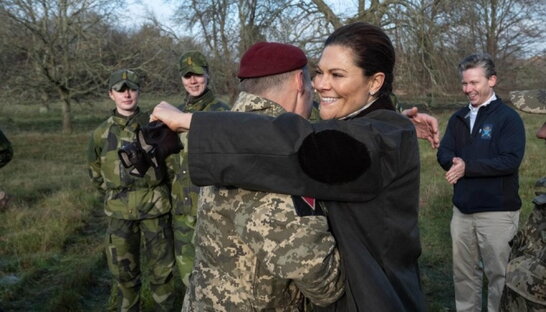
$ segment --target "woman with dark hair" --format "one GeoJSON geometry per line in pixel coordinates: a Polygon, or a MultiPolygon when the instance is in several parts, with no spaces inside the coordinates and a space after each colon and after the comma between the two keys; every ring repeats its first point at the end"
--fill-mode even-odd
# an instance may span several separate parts
{"type": "Polygon", "coordinates": [[[314,78],[314,87],[319,95],[321,122],[312,123],[294,114],[284,114],[277,118],[239,113],[222,114],[212,113],[183,114],[166,103],[159,104],[154,110],[151,118],[161,120],[174,130],[192,130],[189,134],[189,163],[192,180],[199,185],[232,185],[248,189],[316,197],[326,212],[340,251],[346,273],[346,292],[343,297],[323,311],[425,311],[424,297],[421,289],[418,265],[418,258],[421,252],[418,225],[419,179],[420,161],[415,127],[409,119],[396,112],[391,100],[395,54],[391,41],[380,28],[366,23],[355,23],[337,29],[326,41],[314,78]]]}

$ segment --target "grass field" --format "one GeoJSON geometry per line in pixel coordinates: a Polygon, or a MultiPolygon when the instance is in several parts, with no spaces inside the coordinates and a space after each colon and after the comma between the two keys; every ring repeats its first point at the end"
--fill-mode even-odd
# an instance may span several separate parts
{"type": "MultiPolygon", "coordinates": [[[[5,167],[0,170],[0,188],[12,197],[8,209],[0,214],[3,221],[0,225],[0,310],[9,311],[105,311],[110,290],[111,279],[107,270],[102,246],[105,226],[101,201],[89,181],[85,161],[85,153],[89,132],[108,116],[113,104],[105,97],[93,105],[81,104],[73,108],[74,132],[69,135],[61,134],[60,106],[52,104],[50,112],[40,112],[39,106],[21,106],[3,99],[0,109],[0,127],[13,143],[15,152],[14,159],[5,167]]],[[[452,311],[454,306],[451,273],[449,222],[451,215],[451,188],[443,178],[444,172],[436,162],[435,151],[425,142],[420,142],[422,163],[420,224],[423,252],[420,259],[424,289],[430,311],[452,311]]],[[[527,143],[526,154],[520,172],[520,193],[524,204],[520,220],[525,220],[531,209],[535,181],[546,173],[546,146],[534,136],[536,129],[546,120],[546,116],[521,113],[527,132],[527,143]]],[[[159,98],[144,96],[141,100],[141,106],[148,108],[159,102],[159,98]]],[[[445,128],[446,121],[452,111],[434,112],[441,122],[441,130],[445,128]]],[[[151,297],[145,290],[144,301],[144,311],[151,310],[151,297]]],[[[178,96],[166,98],[173,103],[177,102],[178,96]]]]}

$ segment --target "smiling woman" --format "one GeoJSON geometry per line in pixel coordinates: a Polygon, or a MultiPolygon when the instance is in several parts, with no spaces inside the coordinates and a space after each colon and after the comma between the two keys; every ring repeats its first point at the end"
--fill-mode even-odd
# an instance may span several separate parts
{"type": "Polygon", "coordinates": [[[356,57],[351,49],[347,47],[339,45],[330,45],[325,48],[318,64],[314,80],[314,84],[315,89],[320,96],[320,115],[322,119],[337,119],[347,117],[348,115],[372,104],[377,99],[373,96],[383,82],[384,74],[378,73],[372,77],[366,77],[362,69],[355,64],[352,60],[356,57]]]}

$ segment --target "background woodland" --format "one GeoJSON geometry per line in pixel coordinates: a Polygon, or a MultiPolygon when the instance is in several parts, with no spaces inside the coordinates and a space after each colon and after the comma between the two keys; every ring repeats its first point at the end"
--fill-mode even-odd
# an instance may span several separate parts
{"type": "Polygon", "coordinates": [[[183,1],[165,0],[177,9],[172,12],[170,23],[151,17],[136,26],[128,27],[126,21],[133,19],[125,1],[118,0],[0,0],[0,88],[0,98],[16,99],[22,103],[40,103],[45,111],[53,101],[62,101],[62,131],[71,132],[73,127],[71,111],[74,105],[93,105],[93,101],[106,93],[106,80],[111,71],[123,67],[138,70],[144,79],[144,93],[175,94],[180,92],[177,65],[178,57],[187,50],[198,49],[208,56],[211,66],[213,87],[217,93],[232,101],[238,92],[236,74],[240,55],[253,43],[264,40],[291,43],[305,50],[313,64],[318,59],[325,38],[337,27],[355,21],[366,21],[380,26],[390,35],[397,52],[395,93],[403,99],[430,106],[452,101],[461,95],[456,66],[462,57],[474,52],[489,52],[496,61],[500,80],[497,91],[507,100],[509,90],[544,88],[545,60],[546,1],[538,0],[355,0],[334,5],[328,0],[191,0],[183,1]],[[177,24],[176,30],[166,25],[177,24]]]}

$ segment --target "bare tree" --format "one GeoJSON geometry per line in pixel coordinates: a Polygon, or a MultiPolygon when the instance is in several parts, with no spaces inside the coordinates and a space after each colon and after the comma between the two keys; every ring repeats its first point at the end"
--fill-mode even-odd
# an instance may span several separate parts
{"type": "Polygon", "coordinates": [[[195,47],[191,39],[187,38],[179,38],[173,37],[170,33],[166,33],[160,24],[151,21],[141,26],[138,30],[133,33],[127,34],[126,41],[120,53],[128,50],[135,51],[135,54],[129,54],[131,58],[124,58],[119,54],[118,61],[118,67],[130,68],[139,72],[146,92],[167,93],[174,93],[180,87],[180,78],[178,72],[178,60],[180,51],[185,47],[188,48],[195,47]],[[121,64],[119,60],[124,60],[121,64]]]}
{"type": "Polygon", "coordinates": [[[347,9],[341,14],[336,11],[330,0],[306,0],[298,8],[307,12],[309,16],[322,15],[322,19],[327,22],[328,33],[342,25],[356,21],[365,21],[382,27],[392,38],[397,51],[397,90],[430,96],[438,94],[443,96],[458,85],[455,64],[466,54],[477,51],[485,51],[493,55],[504,76],[511,81],[510,74],[514,74],[519,59],[525,56],[532,42],[543,40],[546,24],[544,19],[546,2],[539,0],[469,0],[457,1],[435,0],[358,0],[348,13],[347,9]]]}
{"type": "Polygon", "coordinates": [[[390,31],[397,53],[397,72],[398,90],[405,94],[409,94],[413,96],[426,95],[429,101],[433,101],[433,97],[438,94],[444,95],[446,86],[454,75],[455,69],[451,70],[452,54],[443,39],[445,33],[451,26],[447,13],[452,9],[453,1],[443,0],[413,0],[402,10],[389,13],[394,17],[395,25],[390,31]]]}
{"type": "Polygon", "coordinates": [[[544,14],[546,3],[540,0],[358,0],[342,6],[335,6],[333,0],[189,0],[181,3],[175,15],[189,37],[181,37],[152,18],[138,29],[125,30],[112,23],[109,15],[120,3],[108,0],[0,0],[0,62],[3,67],[0,77],[9,77],[10,89],[46,103],[51,99],[59,98],[63,104],[63,129],[68,133],[71,129],[70,109],[73,103],[86,96],[96,93],[104,87],[108,73],[119,67],[128,67],[139,71],[144,77],[145,86],[152,92],[171,92],[179,89],[180,83],[176,67],[179,56],[190,49],[199,49],[209,58],[213,88],[220,94],[228,95],[233,99],[238,92],[236,74],[240,55],[253,43],[264,40],[292,43],[305,50],[312,63],[318,59],[325,39],[336,27],[356,21],[366,21],[382,27],[392,39],[397,52],[396,90],[411,95],[443,96],[458,85],[455,65],[462,56],[475,51],[486,51],[494,55],[504,81],[529,81],[511,75],[528,64],[521,59],[528,55],[531,42],[544,40],[544,14]]]}
{"type": "Polygon", "coordinates": [[[334,10],[329,2],[324,0],[311,0],[311,5],[314,6],[333,27],[333,28],[337,28],[343,25],[359,21],[363,21],[386,28],[393,23],[392,13],[408,5],[408,0],[360,0],[356,1],[356,6],[351,14],[344,18],[334,12],[334,10]]]}
{"type": "Polygon", "coordinates": [[[477,1],[465,0],[460,2],[463,7],[457,11],[453,11],[453,25],[451,35],[453,45],[458,51],[460,57],[473,52],[487,52],[493,57],[499,70],[501,79],[500,86],[504,88],[504,81],[515,81],[514,75],[517,70],[517,59],[523,58],[529,54],[529,49],[536,42],[544,42],[546,27],[544,16],[546,15],[546,2],[539,0],[481,0],[477,1]]]}
{"type": "Polygon", "coordinates": [[[110,12],[119,3],[109,0],[3,0],[0,4],[0,18],[8,20],[8,26],[0,30],[7,43],[24,55],[32,67],[33,75],[27,79],[22,80],[23,84],[28,81],[27,87],[40,88],[44,94],[54,93],[62,100],[63,132],[72,132],[71,109],[72,102],[80,97],[95,92],[104,82],[105,67],[102,62],[105,55],[103,50],[108,44],[103,35],[107,29],[105,22],[110,12]]]}
{"type": "Polygon", "coordinates": [[[521,53],[525,51],[525,47],[534,40],[541,37],[542,32],[545,30],[544,15],[546,12],[546,2],[538,0],[481,0],[469,2],[465,13],[472,17],[464,20],[463,26],[466,26],[475,41],[475,48],[489,53],[495,59],[501,60],[521,53]]]}

